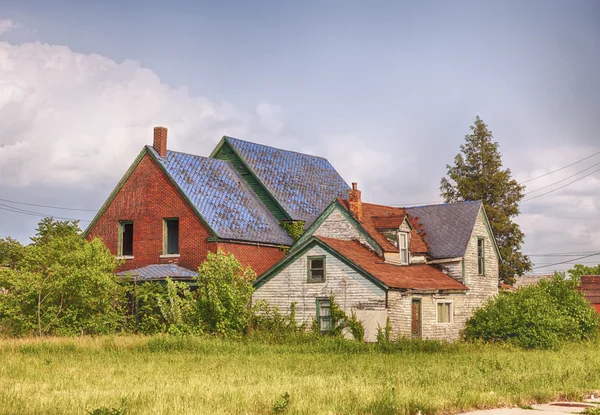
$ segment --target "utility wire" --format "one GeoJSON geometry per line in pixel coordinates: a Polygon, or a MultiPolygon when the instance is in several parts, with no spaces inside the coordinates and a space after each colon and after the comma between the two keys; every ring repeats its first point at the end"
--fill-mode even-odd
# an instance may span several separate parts
{"type": "Polygon", "coordinates": [[[90,212],[95,212],[98,210],[88,209],[71,208],[46,205],[28,203],[4,199],[0,199],[0,201],[16,204],[31,206],[49,208],[63,210],[81,211],[90,212]]]}
{"type": "Polygon", "coordinates": [[[589,170],[594,167],[600,165],[600,162],[597,163],[592,165],[583,170],[580,171],[572,175],[552,183],[534,190],[525,193],[525,196],[543,189],[554,186],[554,185],[574,177],[584,172],[589,170]]]}
{"type": "Polygon", "coordinates": [[[549,175],[565,169],[579,163],[588,159],[598,154],[600,154],[600,151],[597,152],[575,162],[565,166],[558,169],[539,176],[523,181],[520,184],[526,183],[535,180],[549,175]]]}
{"type": "Polygon", "coordinates": [[[559,262],[546,265],[537,266],[532,268],[532,270],[535,269],[550,267],[551,266],[563,264],[575,261],[582,259],[588,258],[594,256],[600,255],[600,252],[598,252],[588,255],[582,256],[578,258],[570,260],[559,262]]]}
{"type": "Polygon", "coordinates": [[[44,217],[52,217],[57,219],[68,220],[72,221],[77,220],[83,222],[91,222],[90,220],[78,219],[56,216],[50,214],[46,214],[41,212],[37,212],[25,210],[6,205],[0,203],[0,210],[2,210],[10,212],[23,214],[31,216],[44,217]]]}
{"type": "Polygon", "coordinates": [[[549,191],[533,197],[522,200],[521,203],[536,199],[537,198],[541,197],[548,194],[561,189],[570,185],[599,171],[600,171],[600,167],[599,169],[593,170],[593,171],[570,182],[564,185],[549,191]]]}

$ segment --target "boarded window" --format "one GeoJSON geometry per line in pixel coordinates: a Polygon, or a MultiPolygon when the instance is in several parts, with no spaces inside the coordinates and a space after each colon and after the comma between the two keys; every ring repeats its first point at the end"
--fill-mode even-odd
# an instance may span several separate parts
{"type": "Polygon", "coordinates": [[[421,303],[419,299],[412,299],[412,311],[411,328],[411,332],[413,336],[421,336],[421,303]]]}
{"type": "Polygon", "coordinates": [[[320,330],[323,332],[332,330],[331,307],[331,303],[329,299],[317,299],[317,313],[319,324],[320,330]]]}
{"type": "Polygon", "coordinates": [[[325,282],[325,258],[323,255],[318,257],[308,257],[308,282],[325,282]]]}
{"type": "Polygon", "coordinates": [[[121,221],[119,224],[120,235],[119,252],[119,256],[133,256],[133,221],[121,221]]]}
{"type": "Polygon", "coordinates": [[[452,321],[452,303],[448,302],[438,302],[437,305],[437,322],[440,323],[451,323],[452,321]]]}
{"type": "Polygon", "coordinates": [[[164,228],[165,232],[164,239],[164,254],[179,254],[179,220],[176,218],[172,219],[165,219],[164,228]]]}
{"type": "Polygon", "coordinates": [[[400,256],[401,264],[408,264],[409,260],[408,247],[408,234],[404,232],[401,232],[398,234],[399,238],[399,244],[400,256]]]}
{"type": "Polygon", "coordinates": [[[478,270],[478,274],[481,275],[485,275],[485,242],[484,238],[478,238],[477,250],[478,270]]]}

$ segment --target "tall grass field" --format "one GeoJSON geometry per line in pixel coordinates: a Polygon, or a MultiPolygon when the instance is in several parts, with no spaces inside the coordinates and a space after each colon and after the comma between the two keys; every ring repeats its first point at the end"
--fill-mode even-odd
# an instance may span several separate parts
{"type": "Polygon", "coordinates": [[[0,414],[246,414],[418,414],[452,414],[478,408],[524,405],[556,399],[579,399],[600,389],[600,342],[567,345],[559,350],[527,351],[499,346],[426,342],[402,342],[384,347],[328,338],[301,338],[278,343],[256,340],[224,340],[202,337],[115,337],[0,340],[0,414]]]}

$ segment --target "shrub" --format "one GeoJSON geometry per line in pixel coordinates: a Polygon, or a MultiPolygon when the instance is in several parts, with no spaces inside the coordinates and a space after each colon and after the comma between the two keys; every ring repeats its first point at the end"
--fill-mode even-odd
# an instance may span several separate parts
{"type": "Polygon", "coordinates": [[[599,317],[577,289],[578,280],[566,280],[564,274],[556,273],[552,279],[541,281],[537,284],[521,288],[515,292],[502,292],[484,307],[476,311],[467,322],[463,335],[467,340],[482,340],[488,342],[507,342],[523,348],[553,348],[565,341],[589,339],[598,333],[599,317]]]}
{"type": "Polygon", "coordinates": [[[249,267],[243,268],[239,262],[232,254],[227,254],[219,250],[216,254],[208,253],[207,258],[200,266],[198,270],[198,280],[199,288],[198,307],[200,320],[208,332],[224,335],[241,333],[247,328],[251,314],[248,306],[253,290],[252,283],[256,277],[255,272],[249,267]]]}
{"type": "Polygon", "coordinates": [[[167,277],[165,295],[159,296],[157,298],[158,307],[163,321],[163,327],[167,333],[177,335],[197,333],[201,331],[198,319],[198,306],[193,294],[185,283],[176,283],[167,277]]]}
{"type": "Polygon", "coordinates": [[[297,323],[296,318],[296,302],[290,303],[290,314],[284,314],[280,312],[278,307],[271,305],[264,301],[260,300],[255,302],[252,307],[250,321],[250,328],[253,330],[263,332],[277,337],[278,336],[299,332],[304,330],[304,326],[297,323]]]}
{"type": "Polygon", "coordinates": [[[351,317],[346,319],[346,325],[355,340],[362,342],[364,341],[365,330],[364,326],[361,321],[357,318],[356,314],[353,310],[351,313],[351,317]]]}
{"type": "Polygon", "coordinates": [[[382,328],[378,326],[376,338],[377,343],[382,344],[386,344],[390,342],[391,340],[391,331],[392,331],[389,317],[387,317],[386,320],[386,324],[384,328],[382,328]]]}

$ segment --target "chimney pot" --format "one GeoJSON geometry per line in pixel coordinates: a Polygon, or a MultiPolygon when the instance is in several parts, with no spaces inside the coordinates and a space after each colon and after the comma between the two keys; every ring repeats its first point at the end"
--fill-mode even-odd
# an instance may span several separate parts
{"type": "Polygon", "coordinates": [[[352,190],[357,190],[357,184],[358,183],[354,182],[352,184],[352,190]]]}
{"type": "Polygon", "coordinates": [[[153,148],[156,150],[160,157],[166,157],[167,145],[167,127],[158,126],[154,128],[154,135],[153,148]]]}
{"type": "Polygon", "coordinates": [[[361,196],[361,192],[362,191],[358,190],[357,183],[353,182],[352,184],[352,188],[349,192],[348,199],[350,211],[360,222],[362,222],[363,214],[363,206],[361,196]]]}

